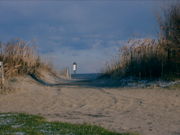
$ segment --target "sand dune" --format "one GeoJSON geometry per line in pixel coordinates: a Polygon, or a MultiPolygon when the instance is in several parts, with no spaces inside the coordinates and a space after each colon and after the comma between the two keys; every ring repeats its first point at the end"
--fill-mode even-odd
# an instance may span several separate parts
{"type": "Polygon", "coordinates": [[[168,90],[156,88],[156,89],[117,88],[96,88],[77,86],[53,86],[55,87],[44,86],[40,84],[28,76],[22,77],[12,82],[13,83],[16,90],[11,92],[8,94],[0,94],[0,112],[24,112],[32,114],[37,114],[41,115],[45,117],[51,121],[60,121],[76,123],[89,123],[103,126],[103,127],[120,132],[125,131],[139,132],[143,135],[176,135],[180,134],[180,90],[168,90]]]}

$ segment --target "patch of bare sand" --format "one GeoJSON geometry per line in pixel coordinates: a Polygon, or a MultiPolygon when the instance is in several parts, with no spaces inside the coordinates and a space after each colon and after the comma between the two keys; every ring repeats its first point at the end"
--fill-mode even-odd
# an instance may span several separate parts
{"type": "Polygon", "coordinates": [[[17,90],[8,94],[0,94],[0,112],[23,112],[33,114],[37,114],[41,115],[45,117],[51,121],[60,121],[76,123],[89,123],[99,125],[112,130],[120,132],[125,131],[138,132],[144,135],[180,135],[180,90],[151,89],[141,89],[119,88],[110,89],[108,88],[91,88],[66,86],[46,87],[39,84],[33,80],[29,77],[24,77],[26,78],[21,78],[15,82],[17,90]]]}

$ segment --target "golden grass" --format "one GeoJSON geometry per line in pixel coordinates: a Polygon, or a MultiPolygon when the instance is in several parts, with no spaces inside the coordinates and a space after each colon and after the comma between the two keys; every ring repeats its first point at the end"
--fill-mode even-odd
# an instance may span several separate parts
{"type": "MultiPolygon", "coordinates": [[[[179,63],[173,58],[170,60],[168,60],[168,55],[167,51],[164,46],[164,44],[168,41],[162,40],[142,39],[144,40],[132,40],[128,41],[129,45],[124,45],[126,46],[121,47],[118,60],[115,60],[109,64],[107,66],[105,70],[105,75],[107,75],[113,77],[118,77],[133,76],[141,78],[153,78],[162,77],[166,75],[168,73],[176,75],[179,71],[178,66],[179,68],[179,63]]],[[[179,58],[180,58],[179,55],[174,55],[179,58]]]]}
{"type": "Polygon", "coordinates": [[[160,26],[160,36],[158,40],[149,39],[139,40],[131,40],[129,41],[130,45],[126,45],[121,48],[120,51],[119,58],[108,65],[107,66],[105,70],[105,75],[118,77],[131,76],[135,76],[140,78],[144,77],[147,78],[172,77],[179,78],[180,76],[180,2],[168,6],[168,8],[162,10],[161,16],[158,18],[158,22],[160,26]]]}
{"type": "Polygon", "coordinates": [[[39,68],[48,68],[48,66],[42,63],[40,59],[34,46],[30,45],[28,45],[28,43],[22,40],[18,40],[10,42],[1,44],[0,49],[1,50],[0,55],[0,61],[3,61],[4,65],[4,67],[5,77],[7,78],[18,75],[27,74],[36,74],[39,68]]]}

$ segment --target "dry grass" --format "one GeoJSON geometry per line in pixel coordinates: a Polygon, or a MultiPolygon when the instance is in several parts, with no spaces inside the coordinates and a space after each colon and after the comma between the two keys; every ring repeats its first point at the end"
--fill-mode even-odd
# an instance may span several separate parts
{"type": "Polygon", "coordinates": [[[164,53],[160,46],[159,45],[155,40],[147,39],[143,39],[145,40],[129,40],[127,45],[123,46],[120,50],[119,54],[119,58],[116,62],[110,63],[107,69],[106,70],[106,74],[112,75],[116,77],[119,76],[132,76],[143,77],[154,76],[153,73],[155,72],[159,73],[157,75],[161,74],[162,73],[156,70],[160,68],[156,68],[161,66],[161,64],[159,63],[162,56],[159,52],[164,53]]]}
{"type": "Polygon", "coordinates": [[[179,64],[173,57],[171,61],[168,60],[168,55],[167,51],[164,47],[164,42],[168,42],[167,41],[159,40],[161,41],[149,39],[144,39],[142,40],[132,40],[128,41],[129,44],[124,46],[120,49],[119,56],[118,60],[113,61],[112,63],[108,64],[105,71],[105,75],[113,77],[122,77],[133,76],[141,78],[155,78],[164,77],[170,74],[173,76],[178,76],[179,72],[179,64]]]}
{"type": "Polygon", "coordinates": [[[118,77],[122,77],[133,76],[141,78],[157,78],[162,77],[169,78],[176,77],[174,78],[180,77],[180,2],[170,6],[168,8],[163,10],[161,17],[158,18],[160,27],[160,36],[158,40],[149,39],[137,40],[129,40],[127,44],[120,49],[119,57],[118,60],[116,60],[107,65],[106,69],[105,70],[105,75],[113,77],[113,76],[118,77]]]}
{"type": "Polygon", "coordinates": [[[35,47],[22,40],[18,40],[20,39],[6,43],[1,43],[0,54],[0,61],[3,61],[4,65],[4,70],[6,79],[7,78],[9,78],[13,76],[27,74],[37,74],[39,68],[45,68],[50,69],[48,66],[48,65],[42,63],[36,51],[35,47]]]}

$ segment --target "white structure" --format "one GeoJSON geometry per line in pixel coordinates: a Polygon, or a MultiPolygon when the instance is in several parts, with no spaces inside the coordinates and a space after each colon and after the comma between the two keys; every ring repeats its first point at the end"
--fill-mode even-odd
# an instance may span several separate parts
{"type": "Polygon", "coordinates": [[[67,79],[71,79],[71,75],[68,68],[66,68],[66,77],[67,79]]]}
{"type": "Polygon", "coordinates": [[[77,68],[77,63],[75,61],[73,64],[73,70],[74,74],[76,74],[77,68]]]}

